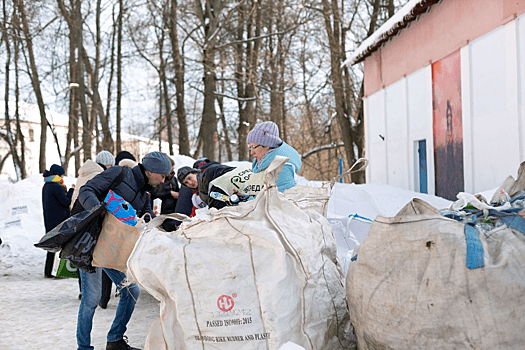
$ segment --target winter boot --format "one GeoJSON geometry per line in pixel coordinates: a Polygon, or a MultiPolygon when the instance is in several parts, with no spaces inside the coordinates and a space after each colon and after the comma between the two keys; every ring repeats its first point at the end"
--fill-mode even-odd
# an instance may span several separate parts
{"type": "Polygon", "coordinates": [[[107,342],[106,350],[140,350],[142,349],[132,347],[128,345],[128,341],[126,336],[124,336],[121,340],[113,342],[107,342]]]}

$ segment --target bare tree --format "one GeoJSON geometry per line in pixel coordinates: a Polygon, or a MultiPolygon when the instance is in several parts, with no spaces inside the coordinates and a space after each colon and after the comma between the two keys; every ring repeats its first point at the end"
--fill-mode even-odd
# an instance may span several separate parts
{"type": "MultiPolygon", "coordinates": [[[[162,28],[160,31],[159,40],[158,38],[159,46],[159,78],[162,85],[162,90],[164,102],[166,127],[169,147],[169,151],[170,155],[174,155],[173,146],[173,128],[172,117],[171,100],[169,95],[168,82],[166,74],[166,68],[167,64],[164,56],[164,52],[165,30],[162,28]]],[[[165,3],[162,9],[162,13],[163,23],[167,25],[169,14],[169,4],[165,3]]]]}
{"type": "MultiPolygon", "coordinates": [[[[354,124],[361,121],[355,119],[355,114],[354,110],[358,104],[357,99],[347,67],[342,68],[342,63],[346,60],[345,51],[346,33],[348,29],[344,26],[341,14],[342,10],[336,0],[322,0],[322,13],[329,44],[331,61],[331,77],[335,98],[335,111],[345,146],[346,160],[350,166],[362,155],[355,154],[355,147],[359,140],[363,140],[357,136],[356,127],[352,125],[351,119],[354,119],[354,124]]],[[[364,171],[352,175],[352,180],[357,183],[364,183],[364,171]]]]}
{"type": "Polygon", "coordinates": [[[286,70],[288,57],[298,23],[298,18],[286,17],[285,12],[287,4],[284,0],[279,0],[267,10],[272,14],[268,16],[267,25],[271,32],[280,33],[279,35],[269,36],[266,41],[265,50],[267,53],[265,56],[266,65],[268,73],[267,83],[270,94],[270,119],[278,125],[283,140],[287,142],[288,138],[286,116],[286,107],[285,94],[287,86],[286,79],[286,70]]]}
{"type": "MultiPolygon", "coordinates": [[[[39,170],[42,174],[46,169],[46,146],[47,136],[46,131],[48,126],[51,127],[47,120],[44,102],[42,95],[39,76],[33,50],[33,45],[32,36],[30,32],[27,15],[25,7],[24,0],[14,0],[15,6],[17,7],[20,19],[22,30],[25,38],[27,53],[29,57],[30,64],[28,68],[33,89],[36,97],[41,119],[41,133],[39,157],[39,170]]],[[[59,147],[57,141],[57,146],[59,151],[59,155],[61,156],[59,147]]]]}
{"type": "MultiPolygon", "coordinates": [[[[27,175],[25,167],[24,146],[24,138],[21,129],[18,111],[18,98],[15,102],[15,129],[13,133],[12,129],[9,104],[10,98],[10,87],[11,57],[12,55],[10,37],[13,37],[13,45],[15,49],[15,56],[14,60],[16,85],[15,88],[18,92],[18,46],[15,33],[9,31],[8,24],[10,21],[7,12],[7,7],[6,0],[3,0],[2,4],[3,14],[3,19],[2,36],[6,54],[5,77],[5,112],[4,116],[5,122],[5,131],[0,129],[0,137],[6,141],[10,150],[9,154],[1,158],[1,167],[9,155],[11,155],[16,175],[18,180],[25,178],[27,175]]],[[[12,20],[15,21],[16,13],[14,10],[12,20]]],[[[11,27],[14,31],[15,26],[11,27]]]]}
{"type": "Polygon", "coordinates": [[[16,134],[14,143],[19,147],[19,152],[17,152],[17,162],[21,170],[22,179],[27,177],[26,163],[25,156],[25,138],[22,132],[22,129],[20,121],[19,105],[20,101],[19,65],[20,47],[20,35],[16,29],[19,28],[18,17],[14,8],[13,11],[13,27],[15,35],[14,38],[14,56],[15,78],[15,117],[17,133],[16,134]]]}
{"type": "Polygon", "coordinates": [[[238,99],[239,117],[238,130],[238,147],[239,159],[249,159],[249,154],[246,142],[248,132],[255,125],[256,119],[254,111],[254,107],[256,96],[257,75],[259,59],[261,28],[262,30],[262,10],[259,1],[254,1],[239,6],[239,22],[237,32],[237,37],[236,52],[235,56],[237,64],[235,76],[236,80],[238,99]]]}
{"type": "Polygon", "coordinates": [[[214,0],[206,0],[203,2],[196,0],[194,3],[200,23],[204,31],[204,41],[202,45],[203,80],[204,84],[204,100],[200,131],[203,147],[203,155],[214,160],[216,152],[215,141],[217,137],[217,121],[215,109],[216,75],[215,69],[216,67],[215,57],[216,53],[216,45],[218,38],[220,16],[224,5],[222,2],[214,0]]]}
{"type": "Polygon", "coordinates": [[[114,75],[115,61],[114,63],[115,53],[115,38],[117,31],[117,21],[115,18],[115,6],[113,6],[112,11],[112,18],[113,22],[112,29],[111,41],[110,56],[110,71],[107,86],[107,92],[106,111],[105,116],[106,114],[105,125],[103,122],[103,128],[107,128],[109,139],[105,137],[104,147],[105,149],[113,151],[113,141],[111,137],[111,133],[109,131],[109,124],[111,103],[112,83],[114,75]],[[109,147],[109,143],[111,144],[111,148],[109,147]]]}
{"type": "Polygon", "coordinates": [[[116,117],[116,153],[122,151],[121,132],[121,110],[122,88],[122,47],[123,25],[124,7],[123,0],[119,0],[119,10],[117,22],[117,94],[116,117]]]}
{"type": "Polygon", "coordinates": [[[139,55],[158,73],[159,83],[158,89],[159,93],[159,114],[157,126],[157,130],[159,141],[159,148],[160,150],[163,132],[166,132],[169,148],[169,152],[172,156],[174,153],[173,147],[174,143],[173,136],[173,117],[170,93],[168,82],[167,71],[168,63],[165,58],[165,51],[164,47],[166,40],[166,33],[165,26],[168,25],[170,13],[170,4],[168,0],[162,3],[151,2],[147,5],[150,16],[134,26],[129,28],[130,32],[134,33],[131,37],[133,43],[139,55]],[[146,33],[152,28],[156,39],[152,46],[148,46],[151,42],[150,38],[146,33]],[[156,22],[159,17],[161,22],[156,22]]]}
{"type": "Polygon", "coordinates": [[[171,42],[172,54],[175,75],[174,79],[176,91],[176,113],[179,129],[179,153],[185,155],[190,155],[188,128],[186,117],[185,100],[184,77],[185,77],[183,56],[182,58],[179,46],[179,40],[177,27],[178,9],[178,4],[177,0],[171,0],[170,14],[167,18],[167,23],[166,25],[169,30],[169,34],[171,42]]]}

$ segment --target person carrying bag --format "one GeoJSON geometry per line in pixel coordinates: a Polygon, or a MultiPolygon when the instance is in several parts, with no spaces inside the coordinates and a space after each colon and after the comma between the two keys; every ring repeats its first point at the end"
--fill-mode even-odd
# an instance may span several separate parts
{"type": "MultiPolygon", "coordinates": [[[[144,157],[142,162],[132,169],[114,166],[97,175],[80,189],[78,200],[87,211],[101,203],[109,191],[111,185],[120,173],[124,173],[122,180],[113,190],[134,208],[141,208],[137,214],[140,218],[146,213],[150,214],[152,218],[155,217],[150,204],[148,191],[162,182],[169,175],[171,168],[171,162],[166,154],[159,152],[150,152],[144,157]]],[[[107,336],[107,350],[134,349],[128,345],[124,335],[127,324],[131,317],[140,292],[138,285],[134,283],[127,286],[122,285],[127,276],[121,271],[111,268],[94,267],[94,273],[89,273],[80,269],[82,284],[82,297],[78,315],[77,328],[77,336],[78,350],[92,349],[90,335],[93,324],[93,317],[101,297],[102,268],[110,278],[114,282],[121,293],[121,297],[116,312],[115,318],[107,336]]],[[[130,234],[125,234],[127,240],[130,234]]]]}
{"type": "Polygon", "coordinates": [[[127,261],[131,253],[140,234],[140,227],[146,216],[151,217],[149,213],[145,213],[138,221],[134,219],[136,215],[135,209],[121,197],[112,191],[110,191],[104,202],[106,203],[107,208],[102,225],[101,231],[94,249],[92,266],[110,268],[126,273],[126,268],[127,261]]]}

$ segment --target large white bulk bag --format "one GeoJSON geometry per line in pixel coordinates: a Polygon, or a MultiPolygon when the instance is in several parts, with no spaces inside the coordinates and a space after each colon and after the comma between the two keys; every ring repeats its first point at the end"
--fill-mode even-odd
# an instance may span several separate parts
{"type": "Polygon", "coordinates": [[[145,349],[278,349],[289,341],[308,349],[347,349],[356,344],[349,340],[350,325],[341,271],[336,261],[336,244],[328,221],[314,210],[305,212],[277,191],[275,184],[278,173],[287,158],[277,157],[266,174],[265,187],[254,200],[232,207],[208,211],[208,218],[184,224],[175,232],[167,233],[155,228],[163,217],[152,220],[139,239],[128,262],[129,274],[149,293],[160,301],[160,317],[151,326],[145,349]]]}
{"type": "Polygon", "coordinates": [[[350,315],[358,340],[358,349],[523,349],[525,345],[525,242],[523,215],[525,211],[521,211],[518,216],[512,216],[512,228],[505,225],[485,233],[472,230],[470,226],[437,214],[436,209],[420,201],[415,201],[406,206],[400,215],[393,217],[377,217],[371,226],[367,237],[361,245],[356,248],[348,270],[346,285],[350,315]]]}

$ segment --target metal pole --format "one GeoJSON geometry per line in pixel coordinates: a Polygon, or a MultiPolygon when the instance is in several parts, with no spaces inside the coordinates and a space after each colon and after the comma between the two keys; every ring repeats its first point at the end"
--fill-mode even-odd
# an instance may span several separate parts
{"type": "MultiPolygon", "coordinates": [[[[341,176],[343,172],[343,159],[341,158],[339,158],[339,170],[341,176]]],[[[339,183],[343,183],[343,178],[341,177],[339,181],[341,182],[339,183]]]]}

